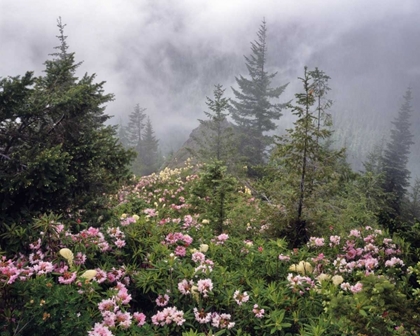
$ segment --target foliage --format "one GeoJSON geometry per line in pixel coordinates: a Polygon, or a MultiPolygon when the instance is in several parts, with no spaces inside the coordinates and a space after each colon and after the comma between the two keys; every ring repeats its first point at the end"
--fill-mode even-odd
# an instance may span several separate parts
{"type": "Polygon", "coordinates": [[[319,199],[326,199],[339,181],[339,177],[337,166],[344,151],[337,151],[329,149],[326,144],[332,133],[328,127],[330,122],[325,110],[331,103],[321,104],[328,89],[328,76],[318,69],[309,72],[305,66],[304,77],[300,79],[303,85],[303,93],[296,94],[296,105],[289,106],[296,118],[293,129],[288,129],[286,135],[279,138],[272,156],[272,166],[277,175],[274,180],[280,184],[282,188],[286,188],[288,200],[281,198],[279,203],[285,206],[285,210],[288,214],[288,224],[290,228],[288,236],[295,246],[305,243],[308,235],[308,222],[313,219],[308,215],[314,207],[313,201],[319,199]],[[318,99],[318,105],[315,111],[311,110],[318,99]],[[321,124],[325,123],[327,127],[321,124]]]}
{"type": "Polygon", "coordinates": [[[399,112],[393,123],[394,127],[391,131],[391,139],[384,152],[383,161],[383,167],[384,179],[382,187],[387,194],[386,204],[387,206],[381,213],[379,217],[379,222],[386,227],[392,232],[402,230],[403,218],[401,218],[403,211],[403,204],[409,182],[410,173],[407,166],[413,136],[410,131],[410,119],[412,112],[411,100],[412,98],[410,89],[409,88],[404,96],[404,102],[401,107],[399,112]]]}
{"type": "Polygon", "coordinates": [[[83,210],[85,215],[97,218],[106,213],[109,200],[109,195],[116,192],[122,184],[128,181],[129,173],[127,167],[132,157],[132,153],[123,149],[115,138],[115,128],[103,124],[109,117],[104,112],[104,104],[112,100],[113,96],[103,92],[103,83],[94,83],[95,75],[84,75],[81,79],[75,78],[75,73],[80,64],[74,62],[74,54],[67,52],[66,38],[63,34],[64,26],[59,19],[58,26],[60,31],[58,52],[53,54],[54,58],[45,62],[45,76],[35,77],[29,72],[22,77],[7,78],[0,80],[0,199],[1,209],[0,220],[3,224],[0,228],[0,244],[4,249],[8,244],[24,243],[25,233],[32,218],[46,212],[53,212],[74,215],[83,210]],[[8,234],[7,242],[3,235],[8,234]],[[12,226],[17,229],[9,230],[12,226]]]}
{"type": "MultiPolygon", "coordinates": [[[[268,222],[254,221],[258,206],[249,194],[236,184],[235,207],[247,215],[237,222],[231,222],[223,227],[223,234],[216,233],[205,212],[209,207],[189,202],[189,195],[201,183],[207,183],[210,170],[201,176],[192,174],[192,168],[168,170],[139,179],[136,184],[120,192],[120,204],[114,210],[116,216],[99,228],[90,227],[75,234],[54,215],[40,219],[33,228],[32,242],[27,253],[0,259],[1,331],[4,335],[41,335],[50,333],[64,335],[93,335],[97,333],[107,335],[308,335],[374,334],[395,335],[416,333],[419,310],[418,290],[412,284],[420,272],[417,264],[408,268],[404,257],[408,247],[401,241],[388,238],[385,232],[369,227],[359,227],[341,235],[333,231],[327,237],[310,237],[308,244],[298,249],[288,249],[286,240],[266,238],[268,222]],[[136,209],[136,214],[128,215],[122,211],[136,209]],[[91,279],[83,275],[93,271],[91,279]]],[[[225,224],[237,214],[228,210],[225,224]]]]}
{"type": "Polygon", "coordinates": [[[141,174],[144,175],[149,175],[154,172],[158,171],[160,164],[158,146],[159,141],[156,139],[152,125],[149,116],[147,119],[143,140],[143,149],[140,154],[141,160],[143,164],[143,168],[141,174]]]}
{"type": "Polygon", "coordinates": [[[233,130],[229,125],[227,118],[229,114],[226,111],[230,108],[229,99],[223,97],[225,91],[221,84],[215,85],[214,93],[214,99],[207,97],[206,103],[210,111],[211,112],[204,112],[208,120],[198,120],[203,128],[200,136],[194,137],[200,148],[192,153],[202,162],[221,161],[226,165],[232,166],[234,160],[235,154],[233,134],[233,130]]]}
{"type": "Polygon", "coordinates": [[[223,233],[228,213],[233,206],[234,202],[233,203],[236,182],[233,177],[229,176],[226,172],[227,169],[221,161],[216,161],[215,161],[205,166],[204,171],[201,175],[199,180],[191,191],[193,198],[191,202],[195,205],[200,207],[201,212],[212,222],[216,233],[221,234],[223,233]]]}
{"type": "Polygon", "coordinates": [[[241,76],[235,78],[240,90],[232,89],[236,99],[231,101],[232,105],[231,114],[232,118],[238,127],[240,132],[240,152],[245,157],[247,162],[252,165],[259,165],[264,163],[264,153],[267,145],[271,142],[271,138],[263,133],[275,130],[276,126],[273,120],[278,120],[281,115],[281,110],[286,104],[271,104],[270,99],[277,98],[281,95],[288,84],[275,88],[270,86],[273,79],[277,73],[268,74],[267,69],[267,50],[266,39],[267,29],[265,20],[264,19],[257,34],[258,40],[251,42],[251,48],[252,54],[248,57],[245,56],[246,64],[249,73],[250,79],[241,76]]]}
{"type": "Polygon", "coordinates": [[[120,142],[124,144],[126,148],[132,148],[137,155],[136,159],[132,162],[131,169],[133,173],[139,176],[145,176],[157,171],[161,164],[161,157],[159,151],[158,141],[155,136],[152,124],[149,117],[143,112],[147,109],[141,108],[138,103],[134,108],[134,111],[129,116],[129,122],[127,126],[120,125],[119,136],[120,142]]]}

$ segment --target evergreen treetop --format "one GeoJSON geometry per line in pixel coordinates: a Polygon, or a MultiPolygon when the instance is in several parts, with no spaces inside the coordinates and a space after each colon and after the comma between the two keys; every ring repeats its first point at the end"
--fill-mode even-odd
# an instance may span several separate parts
{"type": "Polygon", "coordinates": [[[204,112],[208,119],[199,121],[203,129],[202,134],[199,139],[197,136],[195,139],[198,143],[200,148],[195,154],[199,156],[199,158],[205,162],[210,162],[214,160],[222,161],[226,164],[233,159],[233,132],[227,120],[228,112],[230,105],[229,99],[223,96],[225,91],[222,85],[216,84],[213,93],[214,95],[214,99],[207,97],[206,105],[207,105],[210,111],[208,112],[204,112]]]}
{"type": "Polygon", "coordinates": [[[80,64],[74,62],[74,53],[68,53],[63,31],[64,26],[59,19],[60,43],[58,57],[45,62],[45,75],[35,78],[29,73],[22,77],[8,78],[0,81],[0,154],[1,158],[0,177],[0,219],[1,223],[17,225],[20,229],[15,231],[4,226],[0,226],[0,246],[6,243],[10,245],[23,243],[24,233],[33,217],[46,212],[52,212],[65,215],[71,214],[76,215],[82,209],[85,216],[96,216],[95,221],[106,212],[110,194],[115,193],[122,184],[128,181],[130,175],[127,167],[132,157],[132,153],[123,149],[117,141],[115,128],[103,124],[110,117],[104,113],[104,104],[112,100],[114,95],[104,93],[103,83],[94,83],[95,75],[84,75],[81,79],[75,78],[75,71],[80,64]]]}
{"type": "Polygon", "coordinates": [[[386,227],[392,232],[399,230],[404,221],[401,216],[403,206],[407,192],[407,188],[410,184],[410,172],[407,168],[407,164],[409,159],[410,147],[413,143],[413,136],[410,131],[410,119],[412,112],[411,100],[412,100],[411,90],[409,87],[404,96],[404,101],[397,116],[392,123],[394,126],[391,132],[390,141],[387,143],[382,160],[383,174],[384,175],[382,187],[387,196],[386,207],[379,216],[379,222],[386,227]]]}
{"type": "Polygon", "coordinates": [[[248,57],[244,55],[250,79],[240,76],[235,78],[240,90],[232,89],[237,100],[232,100],[231,116],[235,123],[247,138],[242,140],[241,150],[243,154],[251,164],[261,164],[264,160],[264,152],[267,145],[270,141],[269,137],[263,135],[264,132],[272,131],[277,128],[273,120],[278,120],[281,116],[281,110],[287,104],[271,103],[270,100],[279,97],[283,92],[288,84],[274,88],[271,87],[271,82],[277,73],[268,73],[266,69],[267,53],[267,42],[266,42],[267,30],[266,23],[264,19],[257,34],[257,40],[251,43],[251,55],[248,57]]]}

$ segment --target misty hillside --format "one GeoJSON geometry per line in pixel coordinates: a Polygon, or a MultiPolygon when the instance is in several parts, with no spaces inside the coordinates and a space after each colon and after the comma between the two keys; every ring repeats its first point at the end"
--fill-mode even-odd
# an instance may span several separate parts
{"type": "Polygon", "coordinates": [[[418,335],[420,331],[420,42],[420,1],[397,2],[389,0],[303,0],[163,1],[49,1],[25,2],[0,0],[0,37],[2,42],[0,77],[0,335],[125,336],[296,335],[418,335]]]}
{"type": "MultiPolygon", "coordinates": [[[[197,120],[205,109],[205,97],[211,95],[213,85],[219,83],[228,89],[225,95],[232,96],[231,87],[235,87],[235,77],[247,74],[243,56],[248,54],[250,44],[263,17],[267,20],[268,70],[278,72],[274,85],[289,84],[281,99],[282,103],[292,99],[298,90],[298,77],[303,66],[319,67],[331,77],[332,113],[338,148],[344,145],[348,148],[348,158],[356,169],[361,169],[361,162],[374,145],[383,142],[389,135],[390,123],[398,111],[403,93],[409,85],[413,90],[413,107],[418,111],[420,86],[419,24],[420,4],[417,0],[409,0],[398,4],[394,1],[309,1],[279,3],[271,0],[259,1],[231,1],[228,6],[220,0],[200,5],[195,1],[168,2],[158,1],[142,1],[120,5],[110,1],[103,6],[76,2],[64,10],[64,2],[58,1],[53,4],[45,1],[27,4],[1,1],[0,35],[4,47],[0,67],[1,76],[14,76],[30,69],[40,75],[45,57],[54,45],[56,17],[63,16],[69,44],[83,64],[79,71],[96,72],[101,80],[108,81],[104,89],[117,95],[115,101],[108,103],[107,112],[114,116],[113,123],[126,122],[133,106],[138,103],[147,109],[164,153],[178,150],[187,139],[191,131],[198,126],[197,120]],[[78,14],[90,12],[89,18],[78,14]]],[[[412,127],[415,142],[409,164],[414,176],[419,176],[420,150],[420,117],[417,111],[413,116],[412,127]]],[[[286,111],[278,123],[278,132],[281,133],[292,124],[291,114],[286,111]]]]}

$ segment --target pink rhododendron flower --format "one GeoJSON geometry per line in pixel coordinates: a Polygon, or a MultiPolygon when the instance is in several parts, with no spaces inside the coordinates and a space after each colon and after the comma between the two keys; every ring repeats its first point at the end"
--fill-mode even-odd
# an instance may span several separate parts
{"type": "Polygon", "coordinates": [[[29,248],[33,250],[38,250],[41,246],[41,239],[39,238],[36,242],[29,244],[29,248]]]}
{"type": "Polygon", "coordinates": [[[281,254],[278,256],[279,260],[284,261],[288,261],[290,260],[290,256],[286,256],[282,254],[281,254]]]}
{"type": "Polygon", "coordinates": [[[347,282],[344,282],[340,285],[341,289],[342,289],[346,291],[350,290],[351,285],[347,282]]]}
{"type": "Polygon", "coordinates": [[[116,312],[118,309],[118,307],[114,299],[103,299],[98,305],[98,309],[103,313],[107,311],[112,312],[116,312]]]}
{"type": "Polygon", "coordinates": [[[186,255],[186,248],[183,246],[177,246],[174,251],[175,255],[183,257],[186,255]]]}
{"type": "Polygon", "coordinates": [[[255,317],[260,318],[264,317],[265,311],[264,309],[260,309],[258,305],[259,304],[255,304],[252,311],[255,315],[255,317]]]}
{"type": "Polygon", "coordinates": [[[29,256],[29,262],[32,264],[36,264],[43,260],[44,256],[43,252],[39,250],[34,253],[31,253],[29,256]]]}
{"type": "Polygon", "coordinates": [[[234,293],[233,297],[239,306],[240,305],[241,305],[249,300],[249,294],[248,296],[247,292],[240,293],[239,290],[236,290],[234,293]]]}
{"type": "Polygon", "coordinates": [[[73,261],[75,265],[83,265],[85,263],[86,259],[86,255],[81,252],[78,252],[75,257],[73,261]]]}
{"type": "Polygon", "coordinates": [[[200,262],[198,263],[203,263],[205,260],[205,255],[201,252],[197,251],[192,254],[192,260],[197,263],[200,262]]]}
{"type": "Polygon", "coordinates": [[[103,320],[102,324],[108,327],[115,327],[116,323],[116,315],[114,312],[108,311],[103,311],[105,312],[101,312],[103,319],[103,320]]]}
{"type": "Polygon", "coordinates": [[[114,242],[117,247],[120,248],[124,247],[126,244],[126,242],[124,240],[118,239],[114,242]]]}
{"type": "Polygon", "coordinates": [[[76,272],[71,272],[65,271],[62,276],[61,275],[58,279],[59,283],[66,284],[70,284],[75,281],[76,277],[76,272]]]}
{"type": "Polygon", "coordinates": [[[315,284],[313,280],[309,277],[297,275],[295,276],[291,273],[289,273],[287,277],[287,281],[288,280],[290,284],[290,288],[295,289],[302,287],[309,291],[311,288],[315,287],[315,284]]]}
{"type": "Polygon", "coordinates": [[[95,281],[99,283],[101,283],[103,282],[107,279],[107,275],[106,272],[98,268],[96,270],[97,272],[94,278],[94,282],[95,281]]]}
{"type": "Polygon", "coordinates": [[[183,235],[182,240],[184,241],[185,245],[186,246],[192,245],[190,244],[193,242],[193,238],[191,236],[187,235],[183,235]]]}
{"type": "Polygon", "coordinates": [[[193,310],[196,321],[197,321],[202,324],[210,322],[212,318],[212,314],[210,313],[206,313],[203,308],[200,311],[196,308],[193,309],[193,310]]]}
{"type": "Polygon", "coordinates": [[[98,243],[98,246],[101,252],[105,252],[110,250],[112,248],[109,245],[109,243],[105,241],[101,241],[103,242],[98,243]]]}
{"type": "Polygon", "coordinates": [[[353,293],[357,293],[361,291],[362,291],[363,287],[363,284],[359,282],[354,285],[355,286],[350,286],[350,291],[353,293]]]}
{"type": "Polygon", "coordinates": [[[191,294],[191,290],[194,283],[192,280],[188,281],[185,279],[184,279],[179,283],[178,284],[178,288],[180,292],[184,295],[188,295],[191,294]]]}
{"type": "Polygon", "coordinates": [[[119,239],[123,239],[125,238],[125,234],[119,229],[121,228],[115,227],[111,227],[107,229],[107,233],[108,233],[110,237],[119,239]]]}
{"type": "Polygon", "coordinates": [[[361,236],[361,232],[358,230],[351,230],[349,236],[349,237],[353,236],[357,238],[361,236]]]}
{"type": "Polygon", "coordinates": [[[130,327],[132,322],[132,318],[130,314],[131,313],[126,312],[124,313],[120,311],[119,310],[116,314],[116,322],[121,328],[126,329],[130,327]]]}
{"type": "Polygon", "coordinates": [[[164,296],[160,295],[159,295],[155,301],[158,306],[162,306],[162,307],[166,306],[169,302],[170,297],[166,294],[162,295],[164,296]]]}
{"type": "Polygon", "coordinates": [[[212,266],[208,264],[204,263],[195,268],[194,273],[195,274],[199,273],[199,272],[207,274],[211,273],[213,270],[212,266]]]}
{"type": "Polygon", "coordinates": [[[203,293],[203,297],[208,297],[208,292],[212,290],[213,289],[213,285],[211,279],[201,279],[203,280],[198,280],[197,284],[198,290],[202,295],[203,293]]]}
{"type": "Polygon", "coordinates": [[[156,217],[158,215],[156,211],[156,209],[155,209],[147,208],[149,209],[145,209],[144,212],[147,216],[145,217],[156,217]]]}
{"type": "Polygon", "coordinates": [[[88,332],[88,336],[113,336],[112,332],[105,326],[99,323],[95,323],[95,324],[94,328],[90,331],[88,332]]]}
{"type": "Polygon", "coordinates": [[[340,244],[340,241],[341,237],[336,235],[334,236],[330,236],[330,247],[336,246],[340,244]]]}
{"type": "Polygon", "coordinates": [[[357,253],[355,249],[353,248],[349,249],[346,253],[346,259],[350,260],[354,259],[357,255],[357,253]]]}
{"type": "Polygon", "coordinates": [[[234,327],[235,323],[234,322],[230,322],[231,316],[232,315],[228,314],[222,313],[224,314],[213,313],[212,316],[212,325],[215,327],[222,329],[227,328],[225,329],[230,329],[234,327]]]}
{"type": "Polygon", "coordinates": [[[224,234],[219,234],[221,235],[217,236],[217,240],[220,242],[225,242],[229,237],[227,234],[223,233],[224,234]]]}
{"type": "Polygon", "coordinates": [[[51,262],[48,262],[40,261],[38,264],[33,266],[34,271],[39,275],[50,273],[52,272],[54,268],[51,262]]]}
{"type": "Polygon", "coordinates": [[[310,237],[308,244],[308,246],[311,246],[320,247],[325,245],[324,238],[314,237],[310,237]]]}
{"type": "Polygon", "coordinates": [[[146,315],[142,313],[135,312],[134,314],[133,312],[133,317],[139,327],[143,326],[146,322],[146,315]]]}
{"type": "Polygon", "coordinates": [[[124,288],[120,290],[119,291],[117,294],[116,299],[122,303],[123,304],[127,304],[131,301],[132,297],[128,292],[126,288],[124,288]]]}
{"type": "Polygon", "coordinates": [[[404,266],[404,262],[400,259],[395,257],[390,258],[392,259],[386,261],[385,264],[386,267],[394,267],[396,265],[404,266]]]}
{"type": "Polygon", "coordinates": [[[176,307],[168,307],[161,310],[163,311],[159,311],[154,315],[152,317],[152,323],[155,325],[159,325],[163,326],[166,325],[170,325],[172,322],[180,326],[181,325],[185,322],[184,316],[184,312],[182,311],[178,311],[176,307]]]}

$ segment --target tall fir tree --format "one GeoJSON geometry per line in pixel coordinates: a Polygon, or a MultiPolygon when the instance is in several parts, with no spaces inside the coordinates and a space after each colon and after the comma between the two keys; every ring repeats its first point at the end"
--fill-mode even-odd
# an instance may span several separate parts
{"type": "Polygon", "coordinates": [[[251,43],[251,55],[248,57],[244,56],[250,79],[241,76],[235,78],[240,90],[232,89],[237,100],[232,101],[233,108],[231,110],[232,118],[238,127],[241,133],[240,142],[240,152],[248,163],[252,165],[259,165],[264,163],[266,146],[271,143],[271,138],[263,133],[275,130],[276,126],[273,120],[278,120],[281,116],[281,110],[287,104],[274,104],[270,102],[271,99],[278,98],[286,88],[287,84],[274,88],[271,87],[271,82],[277,73],[273,73],[269,74],[266,69],[267,57],[267,29],[265,20],[264,19],[257,34],[257,40],[251,43]]]}
{"type": "Polygon", "coordinates": [[[200,135],[193,138],[198,143],[198,147],[197,151],[191,150],[196,157],[197,156],[200,161],[208,163],[215,160],[220,161],[225,165],[229,165],[233,164],[234,158],[234,148],[233,129],[227,119],[229,113],[228,111],[230,106],[229,99],[223,96],[225,91],[222,85],[216,84],[213,92],[214,98],[212,99],[208,97],[206,103],[210,111],[204,112],[207,118],[206,120],[199,119],[202,131],[200,135]]]}
{"type": "Polygon", "coordinates": [[[408,214],[410,217],[412,223],[419,223],[420,225],[420,179],[416,178],[410,194],[410,200],[408,206],[408,214]]]}
{"type": "Polygon", "coordinates": [[[410,184],[410,172],[407,168],[407,164],[409,159],[410,147],[413,143],[413,136],[410,131],[410,118],[412,114],[412,108],[411,103],[412,97],[411,90],[409,87],[404,96],[404,101],[397,116],[392,123],[394,126],[391,132],[390,142],[387,143],[382,160],[384,179],[382,187],[387,196],[386,206],[379,217],[379,222],[390,230],[391,233],[395,232],[402,229],[403,221],[402,217],[403,213],[403,206],[406,196],[407,188],[410,184]]]}
{"type": "Polygon", "coordinates": [[[127,137],[127,141],[128,147],[133,149],[137,155],[136,159],[132,163],[132,170],[134,174],[138,175],[142,175],[142,165],[141,154],[143,150],[143,132],[146,125],[145,121],[146,117],[145,113],[146,109],[139,106],[137,103],[129,116],[129,120],[128,124],[126,128],[127,137]]]}
{"type": "Polygon", "coordinates": [[[118,125],[118,137],[119,141],[124,148],[128,148],[128,137],[126,125],[125,127],[120,119],[120,121],[118,125]]]}
{"type": "Polygon", "coordinates": [[[158,147],[159,141],[157,140],[149,117],[147,117],[146,125],[145,128],[142,140],[142,150],[139,155],[140,155],[140,159],[142,163],[142,167],[141,172],[142,175],[148,175],[158,170],[160,161],[159,156],[159,152],[158,147]]]}
{"type": "Polygon", "coordinates": [[[29,73],[22,77],[4,79],[0,81],[0,205],[0,220],[4,225],[0,225],[0,246],[14,249],[24,242],[30,233],[29,226],[33,218],[43,213],[52,212],[57,214],[79,216],[82,210],[86,221],[93,220],[97,223],[109,210],[109,196],[117,191],[121,184],[127,182],[130,176],[128,166],[132,157],[132,153],[123,149],[116,138],[116,128],[103,124],[110,117],[104,113],[104,105],[113,99],[113,94],[104,94],[103,82],[95,83],[95,75],[85,75],[80,79],[76,77],[76,71],[80,64],[75,62],[73,53],[69,53],[64,32],[65,26],[59,18],[58,23],[60,44],[52,59],[45,62],[45,75],[35,78],[29,73]]]}

